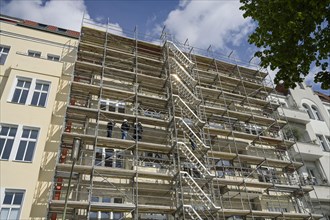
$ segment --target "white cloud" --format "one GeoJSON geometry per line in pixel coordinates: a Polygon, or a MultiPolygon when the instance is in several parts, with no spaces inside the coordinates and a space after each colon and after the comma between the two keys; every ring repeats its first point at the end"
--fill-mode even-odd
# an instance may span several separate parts
{"type": "MultiPolygon", "coordinates": [[[[101,16],[97,17],[95,21],[89,16],[84,0],[50,0],[45,2],[41,0],[28,0],[24,1],[20,0],[12,0],[8,2],[1,1],[1,14],[20,18],[35,21],[41,23],[52,25],[71,30],[80,31],[83,15],[86,19],[90,19],[90,23],[101,26],[105,26],[105,24],[97,23],[101,21],[101,16]]],[[[122,28],[117,24],[113,24],[116,28],[116,34],[122,34],[122,28]]]]}
{"type": "MultiPolygon", "coordinates": [[[[34,21],[46,24],[48,24],[68,29],[79,31],[81,24],[83,15],[86,10],[86,7],[83,0],[69,1],[65,1],[53,0],[45,2],[44,3],[40,0],[23,1],[17,0],[13,0],[3,4],[1,8],[1,13],[7,15],[20,18],[34,21]]],[[[86,18],[90,18],[89,17],[88,13],[85,14],[86,18]]]]}
{"type": "Polygon", "coordinates": [[[254,29],[254,26],[250,20],[243,18],[243,12],[239,10],[240,5],[239,1],[193,1],[181,0],[178,8],[170,12],[164,23],[171,34],[174,34],[175,38],[181,42],[184,42],[188,37],[190,45],[205,48],[205,49],[211,44],[214,49],[228,49],[228,44],[232,44],[234,46],[239,46],[248,33],[254,29]]]}

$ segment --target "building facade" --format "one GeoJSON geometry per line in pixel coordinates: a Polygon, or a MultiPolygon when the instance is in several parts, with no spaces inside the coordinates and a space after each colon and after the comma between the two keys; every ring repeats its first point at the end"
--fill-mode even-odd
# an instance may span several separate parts
{"type": "Polygon", "coordinates": [[[303,183],[298,170],[305,165],[297,155],[292,155],[292,149],[296,147],[294,140],[290,140],[282,130],[288,122],[276,112],[281,105],[267,97],[275,91],[266,84],[267,74],[261,71],[246,68],[232,63],[224,62],[214,56],[200,56],[201,52],[191,47],[163,39],[159,44],[151,43],[141,40],[136,32],[118,35],[113,33],[111,26],[94,26],[85,19],[82,28],[66,114],[65,125],[61,138],[60,155],[57,160],[55,180],[49,206],[48,218],[53,219],[234,219],[319,219],[323,216],[317,212],[309,193],[313,191],[313,186],[303,183]]]}
{"type": "Polygon", "coordinates": [[[285,90],[278,88],[279,91],[278,96],[282,108],[278,109],[281,116],[285,115],[288,120],[291,129],[285,128],[285,132],[290,134],[286,138],[297,141],[297,146],[291,149],[291,153],[299,161],[303,162],[304,166],[299,171],[303,186],[304,185],[312,185],[315,190],[309,194],[315,208],[321,204],[322,209],[317,211],[330,218],[330,186],[329,182],[330,174],[330,97],[314,91],[303,83],[299,83],[295,89],[285,90]]]}
{"type": "MultiPolygon", "coordinates": [[[[290,115],[284,118],[281,103],[287,99],[283,96],[275,95],[273,87],[269,86],[266,72],[246,68],[235,63],[221,61],[215,54],[167,40],[165,33],[157,44],[144,41],[138,33],[116,33],[110,25],[97,26],[85,18],[80,33],[38,23],[1,16],[0,69],[1,84],[0,179],[1,219],[164,219],[321,219],[326,213],[320,210],[326,205],[317,192],[318,182],[330,179],[324,166],[320,178],[314,169],[309,169],[307,160],[309,153],[298,150],[299,144],[286,129],[287,121],[291,122],[290,115]]],[[[324,110],[314,111],[311,103],[307,102],[315,118],[324,117],[324,110]]],[[[322,152],[309,161],[315,163],[314,158],[324,163],[322,152]]],[[[308,118],[295,120],[307,124],[308,118]]],[[[328,133],[314,133],[321,134],[327,139],[328,133]]],[[[320,109],[318,100],[314,106],[320,109]]]]}
{"type": "Polygon", "coordinates": [[[1,96],[0,125],[0,219],[38,219],[45,218],[54,175],[54,170],[64,116],[72,70],[75,59],[78,33],[55,27],[1,15],[0,20],[1,29],[0,34],[0,91],[1,96]]]}

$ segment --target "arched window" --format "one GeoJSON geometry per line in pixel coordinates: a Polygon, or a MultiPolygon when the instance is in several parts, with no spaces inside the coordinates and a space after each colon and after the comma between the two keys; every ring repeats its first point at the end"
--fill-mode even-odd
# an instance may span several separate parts
{"type": "Polygon", "coordinates": [[[303,103],[305,104],[302,105],[307,112],[308,114],[310,119],[315,119],[313,114],[310,108],[307,104],[303,103]]]}
{"type": "Polygon", "coordinates": [[[321,114],[316,106],[312,105],[312,110],[314,115],[317,120],[321,120],[322,122],[323,119],[321,115],[321,114]]]}

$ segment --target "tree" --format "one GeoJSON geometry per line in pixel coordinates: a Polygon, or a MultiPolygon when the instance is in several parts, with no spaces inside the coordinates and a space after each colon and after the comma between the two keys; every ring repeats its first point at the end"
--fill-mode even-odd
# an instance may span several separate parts
{"type": "Polygon", "coordinates": [[[330,74],[329,70],[330,54],[330,0],[239,0],[243,5],[239,8],[244,11],[243,16],[252,18],[258,25],[255,30],[249,37],[249,43],[254,44],[261,49],[253,54],[261,60],[260,66],[265,67],[270,67],[271,71],[279,68],[274,80],[275,84],[279,84],[283,80],[285,88],[294,88],[297,82],[302,82],[314,66],[318,69],[314,76],[314,83],[321,82],[321,89],[330,89],[330,74]]]}

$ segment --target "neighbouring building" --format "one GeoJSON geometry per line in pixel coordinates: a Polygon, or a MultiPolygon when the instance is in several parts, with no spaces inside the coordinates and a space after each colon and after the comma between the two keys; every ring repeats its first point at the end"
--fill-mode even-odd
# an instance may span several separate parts
{"type": "Polygon", "coordinates": [[[296,141],[297,145],[289,151],[297,160],[303,162],[304,166],[299,171],[302,185],[312,185],[315,190],[310,193],[310,198],[315,208],[321,205],[322,209],[315,212],[323,214],[329,218],[330,216],[330,132],[330,96],[318,92],[314,92],[312,88],[303,83],[299,83],[296,88],[287,90],[280,86],[277,87],[278,94],[273,96],[277,98],[281,107],[278,111],[283,119],[287,118],[290,126],[284,128],[287,139],[296,141]]]}
{"type": "Polygon", "coordinates": [[[0,219],[41,219],[47,217],[47,211],[54,174],[54,169],[57,156],[66,108],[69,89],[79,34],[80,33],[34,22],[0,15],[0,92],[1,96],[0,109],[0,219]]]}

